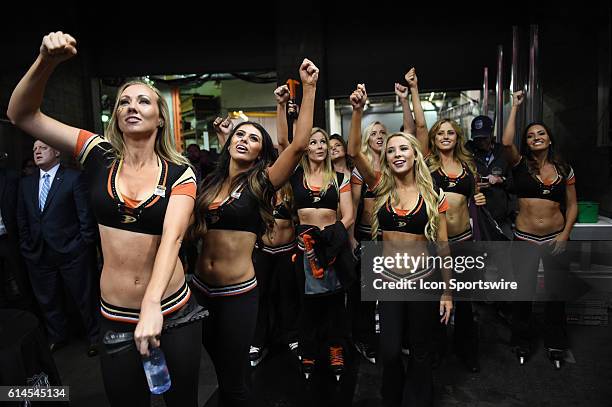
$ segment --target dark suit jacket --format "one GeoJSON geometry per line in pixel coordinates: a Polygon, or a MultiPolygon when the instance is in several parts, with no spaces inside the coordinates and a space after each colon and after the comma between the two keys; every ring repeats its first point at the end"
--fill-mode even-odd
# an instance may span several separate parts
{"type": "Polygon", "coordinates": [[[16,213],[17,209],[17,201],[19,182],[19,178],[17,174],[6,169],[1,168],[0,171],[0,212],[2,216],[3,222],[7,230],[9,238],[17,240],[18,233],[16,213]]]}
{"type": "Polygon", "coordinates": [[[18,221],[20,236],[20,243],[22,255],[35,263],[39,260],[45,246],[61,254],[72,255],[88,249],[96,237],[97,229],[89,203],[86,187],[81,172],[60,166],[53,181],[42,212],[39,208],[39,181],[40,175],[38,171],[33,175],[26,177],[22,180],[19,196],[18,207],[18,221]]]}

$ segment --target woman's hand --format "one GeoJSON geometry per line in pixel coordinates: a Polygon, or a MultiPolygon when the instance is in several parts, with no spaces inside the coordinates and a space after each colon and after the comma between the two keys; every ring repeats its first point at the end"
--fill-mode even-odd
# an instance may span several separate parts
{"type": "Polygon", "coordinates": [[[312,87],[316,87],[316,84],[318,80],[319,70],[312,61],[305,58],[302,63],[299,69],[299,73],[303,88],[308,86],[312,87]]]}
{"type": "Polygon", "coordinates": [[[289,89],[287,85],[284,85],[277,87],[274,92],[277,104],[285,104],[289,101],[290,97],[290,94],[289,89]]]}
{"type": "Polygon", "coordinates": [[[566,251],[567,242],[569,239],[569,237],[562,233],[561,233],[550,243],[552,247],[551,255],[557,255],[562,253],[566,251]]]}
{"type": "Polygon", "coordinates": [[[517,91],[512,94],[512,105],[513,107],[517,107],[521,105],[522,104],[524,100],[524,96],[523,91],[517,91]]]}
{"type": "Polygon", "coordinates": [[[474,200],[476,205],[479,206],[486,205],[486,199],[484,194],[482,193],[478,193],[474,195],[474,200]]]}
{"type": "Polygon", "coordinates": [[[42,43],[40,47],[40,54],[43,60],[57,64],[69,59],[77,54],[76,41],[71,35],[59,31],[57,32],[52,32],[43,37],[42,43]]]}
{"type": "Polygon", "coordinates": [[[367,95],[366,91],[365,84],[358,84],[356,90],[350,95],[349,99],[354,111],[355,110],[363,110],[367,99],[367,95]]]}
{"type": "Polygon", "coordinates": [[[407,100],[408,96],[408,87],[402,85],[398,83],[395,83],[395,94],[402,100],[407,100]]]}
{"type": "Polygon", "coordinates": [[[405,75],[405,79],[407,82],[410,89],[415,88],[418,86],[418,82],[415,68],[411,68],[405,75]]]}
{"type": "Polygon", "coordinates": [[[160,339],[163,323],[163,317],[160,303],[150,303],[142,305],[139,317],[139,321],[134,332],[134,339],[139,353],[144,356],[148,356],[149,352],[148,353],[149,346],[156,347],[160,346],[160,339]]]}
{"type": "Polygon", "coordinates": [[[441,318],[440,322],[447,325],[450,318],[451,312],[453,308],[452,294],[448,293],[445,293],[441,296],[439,310],[441,318]]]}
{"type": "Polygon", "coordinates": [[[232,132],[234,126],[229,115],[225,118],[218,117],[213,121],[213,126],[216,133],[221,136],[226,140],[232,132]]]}

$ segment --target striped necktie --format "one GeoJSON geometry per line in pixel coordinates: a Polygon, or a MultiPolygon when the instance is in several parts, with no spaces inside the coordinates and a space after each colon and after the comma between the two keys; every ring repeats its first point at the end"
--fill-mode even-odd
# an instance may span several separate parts
{"type": "Polygon", "coordinates": [[[43,175],[43,182],[40,193],[39,199],[39,203],[40,211],[42,212],[44,208],[45,204],[50,188],[50,175],[47,173],[43,175]]]}

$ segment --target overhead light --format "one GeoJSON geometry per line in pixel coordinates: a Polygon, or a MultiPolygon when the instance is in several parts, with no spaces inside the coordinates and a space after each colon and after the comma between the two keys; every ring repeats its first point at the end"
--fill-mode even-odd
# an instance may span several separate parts
{"type": "Polygon", "coordinates": [[[102,114],[101,117],[101,119],[103,123],[107,123],[109,120],[110,119],[108,115],[104,114],[102,114]]]}
{"type": "Polygon", "coordinates": [[[238,116],[244,120],[244,121],[248,121],[249,119],[247,115],[241,110],[238,112],[238,116]]]}

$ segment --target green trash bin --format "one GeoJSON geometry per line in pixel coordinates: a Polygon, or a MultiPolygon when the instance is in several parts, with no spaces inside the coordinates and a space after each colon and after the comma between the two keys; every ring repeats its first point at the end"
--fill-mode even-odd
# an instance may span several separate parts
{"type": "Polygon", "coordinates": [[[578,204],[578,223],[598,223],[598,215],[599,203],[591,201],[579,201],[578,204]]]}

